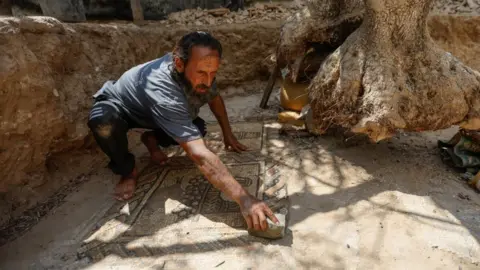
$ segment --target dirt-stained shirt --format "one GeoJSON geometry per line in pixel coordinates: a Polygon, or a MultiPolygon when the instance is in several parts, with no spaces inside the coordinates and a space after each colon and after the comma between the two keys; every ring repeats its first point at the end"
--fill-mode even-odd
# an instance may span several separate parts
{"type": "Polygon", "coordinates": [[[180,143],[202,138],[202,134],[192,122],[198,115],[200,108],[218,95],[215,82],[207,93],[200,94],[195,92],[191,87],[187,87],[173,72],[174,67],[172,54],[170,53],[162,57],[146,63],[134,67],[127,71],[116,81],[107,81],[99,91],[94,96],[95,99],[106,98],[122,109],[127,115],[138,127],[150,129],[156,129],[161,128],[170,136],[180,143]]]}

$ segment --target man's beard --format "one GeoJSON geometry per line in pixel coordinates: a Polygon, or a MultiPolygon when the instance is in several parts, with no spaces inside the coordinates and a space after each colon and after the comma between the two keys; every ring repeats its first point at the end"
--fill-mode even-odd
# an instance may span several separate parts
{"type": "MultiPolygon", "coordinates": [[[[195,87],[203,90],[203,92],[197,92],[189,80],[185,77],[185,73],[181,73],[176,70],[176,68],[173,68],[172,73],[173,78],[183,85],[184,86],[187,93],[192,93],[200,95],[207,93],[207,91],[211,88],[206,85],[202,84],[195,87]]],[[[214,81],[215,83],[215,78],[214,81]]]]}
{"type": "Polygon", "coordinates": [[[195,91],[194,90],[193,87],[189,80],[185,77],[185,73],[181,73],[176,70],[176,68],[173,68],[172,73],[173,78],[182,85],[184,86],[186,91],[190,93],[195,91]]]}

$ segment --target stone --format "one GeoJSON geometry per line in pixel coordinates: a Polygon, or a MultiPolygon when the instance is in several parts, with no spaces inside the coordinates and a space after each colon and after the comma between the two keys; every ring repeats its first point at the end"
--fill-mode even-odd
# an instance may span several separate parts
{"type": "Polygon", "coordinates": [[[208,17],[207,20],[208,24],[214,25],[215,23],[216,25],[216,19],[213,17],[208,17]]]}
{"type": "Polygon", "coordinates": [[[268,229],[265,231],[261,231],[249,230],[249,234],[253,236],[274,240],[283,238],[285,235],[287,224],[287,222],[286,224],[288,212],[287,208],[283,208],[279,211],[274,213],[276,214],[275,215],[279,221],[278,225],[274,223],[269,219],[267,218],[268,225],[268,229]]]}
{"type": "Polygon", "coordinates": [[[168,17],[167,24],[175,24],[196,25],[194,21],[200,19],[204,25],[224,24],[252,22],[274,20],[285,19],[294,13],[296,9],[295,7],[290,7],[279,4],[260,4],[255,7],[253,6],[247,9],[239,10],[235,12],[225,8],[219,8],[206,10],[198,9],[187,9],[179,12],[169,13],[168,17]]]}
{"type": "Polygon", "coordinates": [[[256,3],[254,7],[257,9],[262,10],[266,9],[265,8],[265,5],[260,3],[256,3]]]}
{"type": "Polygon", "coordinates": [[[203,10],[198,10],[194,12],[194,18],[197,19],[204,17],[207,15],[203,10]]]}
{"type": "Polygon", "coordinates": [[[230,10],[226,8],[219,8],[217,9],[210,10],[209,9],[208,14],[210,14],[214,16],[222,16],[226,14],[230,13],[230,10]]]}
{"type": "Polygon", "coordinates": [[[39,3],[42,10],[44,16],[48,16],[53,17],[59,20],[67,22],[80,22],[86,20],[85,12],[85,8],[82,0],[39,0],[39,3]]]}
{"type": "Polygon", "coordinates": [[[279,12],[283,13],[287,13],[288,12],[287,9],[283,8],[285,7],[278,6],[277,8],[279,12]]]}
{"type": "Polygon", "coordinates": [[[183,13],[177,12],[178,13],[173,13],[168,16],[168,20],[174,22],[179,22],[183,20],[183,13]]]}
{"type": "Polygon", "coordinates": [[[470,8],[476,9],[479,8],[480,4],[475,2],[474,0],[467,0],[467,2],[470,8]]]}

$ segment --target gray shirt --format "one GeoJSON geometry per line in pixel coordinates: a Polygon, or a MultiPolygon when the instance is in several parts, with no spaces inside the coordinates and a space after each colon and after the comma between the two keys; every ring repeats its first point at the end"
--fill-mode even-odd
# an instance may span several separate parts
{"type": "Polygon", "coordinates": [[[182,83],[172,72],[174,67],[172,54],[168,54],[160,58],[134,67],[126,72],[116,81],[107,81],[99,91],[94,96],[94,98],[105,98],[120,107],[135,124],[141,128],[156,129],[162,129],[170,136],[180,143],[202,138],[202,135],[198,129],[192,122],[198,115],[200,108],[218,95],[215,83],[207,93],[201,94],[194,93],[194,90],[182,83]]]}

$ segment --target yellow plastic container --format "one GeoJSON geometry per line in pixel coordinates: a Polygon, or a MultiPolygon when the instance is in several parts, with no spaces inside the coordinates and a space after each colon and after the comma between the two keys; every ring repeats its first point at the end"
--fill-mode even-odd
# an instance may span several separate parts
{"type": "Polygon", "coordinates": [[[280,101],[281,105],[285,110],[289,110],[296,111],[300,112],[304,106],[308,104],[308,93],[307,89],[309,85],[308,83],[293,83],[288,76],[283,80],[283,84],[282,86],[280,96],[280,101]]]}

